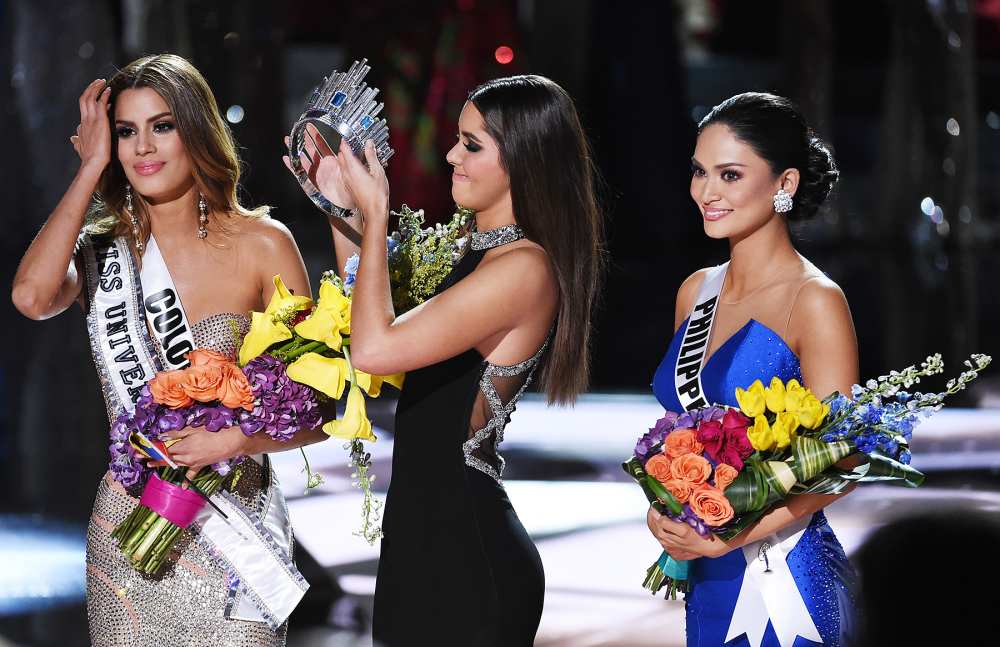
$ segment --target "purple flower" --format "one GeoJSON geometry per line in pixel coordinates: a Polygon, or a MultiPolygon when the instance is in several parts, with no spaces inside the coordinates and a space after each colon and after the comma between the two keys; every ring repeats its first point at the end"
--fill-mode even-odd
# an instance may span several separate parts
{"type": "Polygon", "coordinates": [[[185,427],[187,423],[186,417],[182,411],[168,408],[160,414],[156,421],[156,428],[158,435],[173,431],[179,430],[185,427]]]}
{"type": "Polygon", "coordinates": [[[255,396],[255,405],[252,411],[238,411],[238,422],[244,434],[249,435],[262,432],[279,441],[287,441],[300,429],[314,429],[322,422],[318,410],[319,405],[314,391],[306,386],[290,380],[285,372],[285,365],[274,357],[262,355],[248,363],[244,370],[255,396]]]}
{"type": "Polygon", "coordinates": [[[189,414],[187,420],[188,425],[194,427],[199,427],[204,426],[207,431],[213,432],[217,432],[224,428],[236,425],[237,416],[236,411],[220,404],[216,405],[195,404],[189,407],[189,414]]]}

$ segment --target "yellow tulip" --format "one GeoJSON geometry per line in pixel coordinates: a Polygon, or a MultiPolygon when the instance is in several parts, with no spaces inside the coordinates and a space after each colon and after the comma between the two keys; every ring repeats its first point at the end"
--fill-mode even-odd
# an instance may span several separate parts
{"type": "Polygon", "coordinates": [[[769,387],[765,389],[765,401],[767,409],[775,413],[779,413],[785,411],[785,387],[783,382],[777,377],[773,377],[769,387]]]}
{"type": "Polygon", "coordinates": [[[810,393],[807,389],[802,386],[797,380],[793,379],[788,381],[785,387],[785,410],[796,412],[800,409],[803,401],[810,393]]]}
{"type": "Polygon", "coordinates": [[[295,326],[295,332],[304,338],[316,341],[320,341],[333,350],[340,350],[342,346],[342,333],[350,333],[350,300],[342,294],[336,286],[329,282],[323,281],[320,286],[319,299],[313,312],[304,320],[295,326]]]}
{"type": "Polygon", "coordinates": [[[350,388],[347,399],[345,413],[341,420],[333,420],[323,425],[322,430],[330,436],[346,440],[358,439],[363,440],[375,440],[371,423],[366,414],[364,395],[360,389],[355,385],[350,388]]]}
{"type": "Polygon", "coordinates": [[[300,296],[292,294],[282,282],[280,275],[273,276],[273,282],[276,288],[265,310],[266,314],[279,316],[278,318],[283,319],[292,312],[303,310],[312,306],[313,302],[309,296],[300,296]]]}
{"type": "Polygon", "coordinates": [[[811,429],[816,429],[823,423],[830,409],[829,404],[824,404],[810,393],[800,404],[798,408],[795,412],[802,426],[811,429]]]}
{"type": "Polygon", "coordinates": [[[775,443],[774,435],[766,418],[762,415],[759,415],[754,418],[754,425],[748,429],[747,436],[753,448],[758,451],[767,451],[774,447],[775,443]]]}
{"type": "Polygon", "coordinates": [[[286,372],[289,378],[294,381],[314,388],[335,399],[342,397],[348,373],[348,364],[344,358],[330,358],[309,351],[287,366],[286,372]]]}
{"type": "Polygon", "coordinates": [[[292,333],[285,324],[280,321],[275,321],[271,314],[256,312],[252,312],[250,330],[244,338],[239,351],[239,363],[242,367],[261,354],[276,342],[292,339],[292,333]]]}
{"type": "Polygon", "coordinates": [[[774,425],[770,428],[777,448],[782,449],[788,447],[795,436],[799,423],[797,416],[793,413],[787,412],[782,412],[777,415],[774,425]]]}
{"type": "Polygon", "coordinates": [[[762,415],[765,409],[765,390],[760,380],[755,380],[753,384],[746,390],[737,387],[735,394],[740,408],[744,414],[751,418],[755,418],[762,415]]]}

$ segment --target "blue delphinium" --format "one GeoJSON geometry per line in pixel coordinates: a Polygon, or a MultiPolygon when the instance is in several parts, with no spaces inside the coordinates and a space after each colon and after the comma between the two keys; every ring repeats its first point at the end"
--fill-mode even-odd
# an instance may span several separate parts
{"type": "Polygon", "coordinates": [[[359,266],[360,259],[358,254],[354,253],[347,261],[344,268],[344,284],[345,290],[349,292],[352,288],[356,281],[356,276],[359,266]]]}

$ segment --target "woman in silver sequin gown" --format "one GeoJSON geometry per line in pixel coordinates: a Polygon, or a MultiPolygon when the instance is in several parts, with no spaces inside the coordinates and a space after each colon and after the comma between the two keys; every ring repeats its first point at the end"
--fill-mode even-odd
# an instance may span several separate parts
{"type": "MultiPolygon", "coordinates": [[[[207,84],[197,70],[182,58],[164,54],[134,61],[108,82],[97,80],[80,97],[81,123],[71,141],[82,161],[78,174],[24,256],[11,294],[16,307],[29,318],[42,319],[58,314],[77,301],[87,312],[92,337],[98,317],[91,297],[101,276],[85,271],[80,254],[101,237],[125,237],[133,256],[140,260],[142,248],[154,235],[185,309],[195,344],[234,357],[237,340],[249,327],[248,310],[262,310],[274,289],[272,277],[278,273],[295,293],[309,294],[309,285],[299,252],[287,229],[267,217],[265,209],[247,210],[235,198],[240,169],[234,143],[207,84]]],[[[87,600],[91,642],[95,645],[133,646],[164,645],[260,646],[285,644],[286,624],[272,630],[267,624],[226,618],[230,576],[188,530],[182,534],[164,569],[155,577],[140,576],[125,560],[109,533],[136,507],[138,492],[125,490],[108,472],[100,479],[87,541],[87,600]]],[[[246,509],[259,513],[284,503],[265,453],[289,449],[326,438],[319,430],[299,433],[288,444],[244,435],[237,426],[216,432],[185,428],[171,451],[179,463],[197,467],[235,456],[250,456],[227,486],[246,509]]],[[[109,418],[115,415],[105,382],[109,418]]]]}
{"type": "MultiPolygon", "coordinates": [[[[550,401],[571,402],[586,385],[590,309],[600,278],[600,217],[594,201],[587,145],[571,99],[558,85],[543,77],[525,76],[496,80],[474,90],[459,116],[458,141],[446,157],[454,168],[452,194],[458,204],[476,210],[476,226],[466,254],[427,302],[397,317],[391,304],[385,240],[388,216],[388,187],[372,146],[366,149],[368,169],[343,146],[335,157],[328,149],[311,153],[321,190],[335,205],[360,208],[364,229],[352,310],[352,354],[356,365],[367,372],[408,371],[396,413],[392,475],[387,498],[374,610],[374,639],[384,645],[465,645],[518,647],[532,644],[541,617],[545,586],[540,557],[507,498],[502,479],[504,461],[498,452],[505,427],[528,383],[535,377],[550,401]]],[[[347,241],[337,233],[338,256],[347,241]]]]}

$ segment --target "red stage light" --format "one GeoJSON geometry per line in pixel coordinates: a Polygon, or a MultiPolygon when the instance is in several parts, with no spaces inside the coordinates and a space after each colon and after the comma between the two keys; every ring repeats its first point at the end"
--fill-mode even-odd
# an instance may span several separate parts
{"type": "Polygon", "coordinates": [[[514,60],[514,51],[509,47],[504,45],[497,48],[495,52],[495,59],[501,64],[508,64],[514,60]]]}

